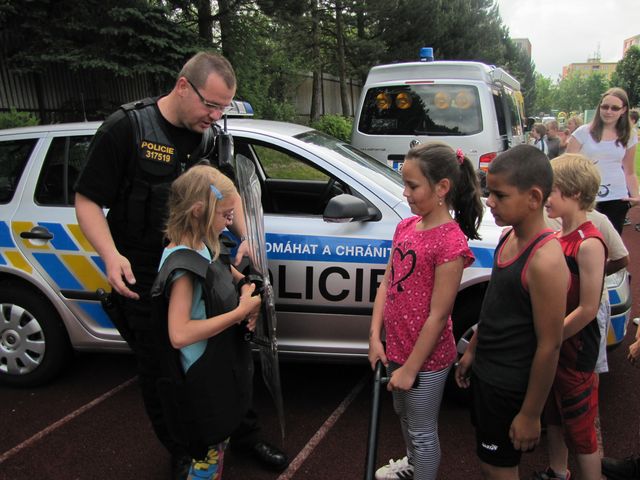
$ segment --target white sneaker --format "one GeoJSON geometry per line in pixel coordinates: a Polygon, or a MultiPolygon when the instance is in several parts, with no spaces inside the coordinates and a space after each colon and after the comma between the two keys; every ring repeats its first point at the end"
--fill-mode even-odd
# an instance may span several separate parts
{"type": "Polygon", "coordinates": [[[390,460],[388,465],[383,466],[378,469],[375,474],[376,480],[413,480],[414,467],[408,462],[408,457],[405,457],[397,461],[390,460]]]}

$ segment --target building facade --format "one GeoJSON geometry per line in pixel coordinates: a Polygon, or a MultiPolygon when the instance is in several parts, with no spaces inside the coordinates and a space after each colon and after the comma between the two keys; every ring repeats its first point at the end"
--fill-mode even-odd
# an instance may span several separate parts
{"type": "Polygon", "coordinates": [[[531,58],[532,50],[532,46],[530,40],[527,38],[513,38],[512,40],[515,45],[528,55],[529,58],[531,58]]]}
{"type": "Polygon", "coordinates": [[[632,37],[624,40],[623,47],[623,58],[630,46],[640,46],[640,34],[637,35],[632,37]]]}
{"type": "Polygon", "coordinates": [[[572,63],[566,66],[563,66],[562,77],[563,79],[573,74],[588,75],[595,73],[603,73],[608,79],[614,73],[618,62],[601,62],[599,58],[592,58],[587,60],[587,62],[572,63]]]}

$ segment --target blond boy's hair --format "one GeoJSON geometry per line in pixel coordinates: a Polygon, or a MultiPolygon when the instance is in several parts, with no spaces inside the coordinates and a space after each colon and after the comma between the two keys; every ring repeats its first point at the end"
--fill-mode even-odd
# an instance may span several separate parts
{"type": "Polygon", "coordinates": [[[214,260],[219,254],[220,250],[219,239],[219,232],[215,231],[213,223],[215,218],[215,208],[219,200],[229,198],[237,195],[237,191],[232,181],[218,170],[208,165],[197,165],[192,167],[175,180],[172,184],[169,200],[169,215],[166,226],[165,235],[168,240],[176,244],[185,244],[191,248],[195,248],[203,242],[212,252],[214,260]],[[197,219],[193,213],[196,206],[201,201],[203,208],[203,214],[197,219]],[[210,187],[214,186],[215,191],[210,187]]]}
{"type": "Polygon", "coordinates": [[[558,189],[563,196],[568,197],[575,197],[581,210],[588,211],[593,209],[598,191],[601,183],[601,177],[599,171],[592,161],[583,155],[577,154],[564,154],[551,160],[551,164],[554,176],[553,181],[554,187],[558,189]]]}

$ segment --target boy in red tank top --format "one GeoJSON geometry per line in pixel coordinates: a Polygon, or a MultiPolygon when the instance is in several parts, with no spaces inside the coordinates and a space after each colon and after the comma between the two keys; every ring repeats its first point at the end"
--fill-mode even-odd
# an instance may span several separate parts
{"type": "Polygon", "coordinates": [[[587,220],[587,211],[593,208],[600,184],[600,177],[597,167],[585,156],[574,154],[565,154],[551,161],[554,177],[554,184],[546,206],[549,217],[562,219],[562,229],[556,234],[562,247],[571,276],[571,282],[567,298],[566,316],[564,320],[563,339],[556,375],[545,410],[545,417],[548,427],[548,445],[550,465],[547,471],[537,474],[540,479],[569,479],[571,475],[567,468],[568,450],[575,455],[581,479],[597,480],[601,478],[600,460],[595,428],[598,400],[598,378],[594,371],[598,356],[600,332],[596,319],[602,293],[607,252],[603,237],[591,221],[587,220]]]}

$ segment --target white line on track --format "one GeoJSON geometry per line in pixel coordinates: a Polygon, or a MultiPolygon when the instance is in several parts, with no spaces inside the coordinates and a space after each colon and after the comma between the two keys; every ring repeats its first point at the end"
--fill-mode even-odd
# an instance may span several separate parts
{"type": "Polygon", "coordinates": [[[138,378],[135,376],[86,404],[57,421],[16,446],[0,455],[0,464],[1,464],[24,449],[27,448],[55,430],[63,426],[75,418],[106,400],[132,384],[138,378]]]}
{"type": "Polygon", "coordinates": [[[327,419],[290,464],[286,471],[279,476],[276,480],[290,480],[293,476],[332,428],[370,379],[371,374],[367,373],[355,386],[347,396],[327,419]]]}

